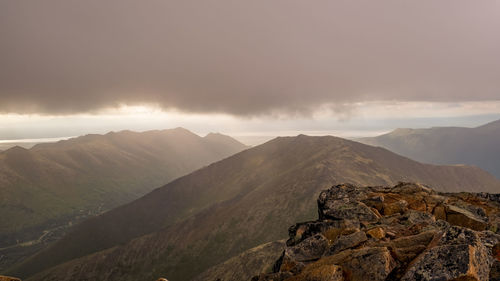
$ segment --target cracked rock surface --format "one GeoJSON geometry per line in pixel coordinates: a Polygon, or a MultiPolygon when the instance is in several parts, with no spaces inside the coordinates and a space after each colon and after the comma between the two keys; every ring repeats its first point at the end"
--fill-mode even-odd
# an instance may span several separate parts
{"type": "Polygon", "coordinates": [[[392,187],[359,187],[348,184],[337,185],[320,193],[318,200],[318,208],[319,220],[299,223],[289,228],[289,237],[282,255],[274,265],[273,272],[256,276],[251,280],[256,281],[270,280],[279,281],[289,280],[322,281],[435,280],[443,281],[460,280],[473,281],[500,280],[500,196],[496,194],[478,193],[439,193],[425,186],[415,183],[401,183],[392,187]]]}

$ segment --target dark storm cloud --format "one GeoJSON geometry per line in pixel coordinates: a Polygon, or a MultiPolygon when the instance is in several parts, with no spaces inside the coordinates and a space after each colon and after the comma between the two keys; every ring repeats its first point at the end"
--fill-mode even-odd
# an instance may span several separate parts
{"type": "Polygon", "coordinates": [[[374,100],[441,101],[500,100],[500,6],[498,1],[427,0],[423,1],[295,1],[291,0],[263,1],[188,1],[126,1],[84,0],[37,1],[5,0],[0,3],[0,112],[78,113],[122,104],[156,103],[163,107],[196,112],[224,112],[240,115],[267,113],[276,110],[291,112],[307,112],[319,105],[374,100]]]}

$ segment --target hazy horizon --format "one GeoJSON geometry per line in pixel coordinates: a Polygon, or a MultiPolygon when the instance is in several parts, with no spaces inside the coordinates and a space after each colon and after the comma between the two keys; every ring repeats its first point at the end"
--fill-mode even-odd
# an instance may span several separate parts
{"type": "Polygon", "coordinates": [[[197,3],[181,1],[153,1],[146,4],[134,1],[72,1],[51,0],[40,2],[6,1],[0,2],[0,62],[0,139],[51,138],[127,129],[142,130],[184,127],[201,134],[218,131],[231,135],[263,136],[315,132],[349,137],[370,136],[400,127],[475,126],[500,118],[500,38],[496,35],[500,27],[500,6],[499,2],[439,1],[416,2],[387,0],[375,3],[367,0],[308,3],[301,1],[255,1],[237,4],[228,0],[197,3]]]}

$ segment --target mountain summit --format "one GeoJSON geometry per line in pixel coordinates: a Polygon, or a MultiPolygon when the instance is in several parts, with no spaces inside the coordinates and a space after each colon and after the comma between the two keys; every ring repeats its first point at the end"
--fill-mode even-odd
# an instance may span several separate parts
{"type": "Polygon", "coordinates": [[[492,191],[500,189],[500,183],[494,177],[478,168],[465,166],[439,166],[422,164],[383,149],[335,137],[311,137],[302,135],[295,137],[281,137],[244,151],[189,174],[153,191],[140,199],[82,223],[66,236],[48,249],[29,259],[8,273],[17,276],[32,276],[30,280],[96,280],[108,275],[107,280],[153,280],[159,276],[165,276],[173,280],[188,280],[210,267],[247,250],[267,242],[279,240],[286,236],[286,228],[294,222],[314,219],[316,212],[315,199],[322,190],[335,183],[350,182],[361,185],[374,184],[382,185],[395,184],[400,181],[416,181],[431,185],[442,191],[492,191]]]}

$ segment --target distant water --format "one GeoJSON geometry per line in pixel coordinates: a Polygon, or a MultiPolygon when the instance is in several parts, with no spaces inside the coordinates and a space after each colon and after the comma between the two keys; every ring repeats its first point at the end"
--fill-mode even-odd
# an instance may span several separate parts
{"type": "Polygon", "coordinates": [[[55,142],[72,138],[74,137],[58,137],[56,138],[42,138],[20,139],[14,139],[0,140],[0,150],[6,150],[12,147],[17,146],[23,147],[26,148],[30,148],[39,143],[48,143],[55,142]]]}

